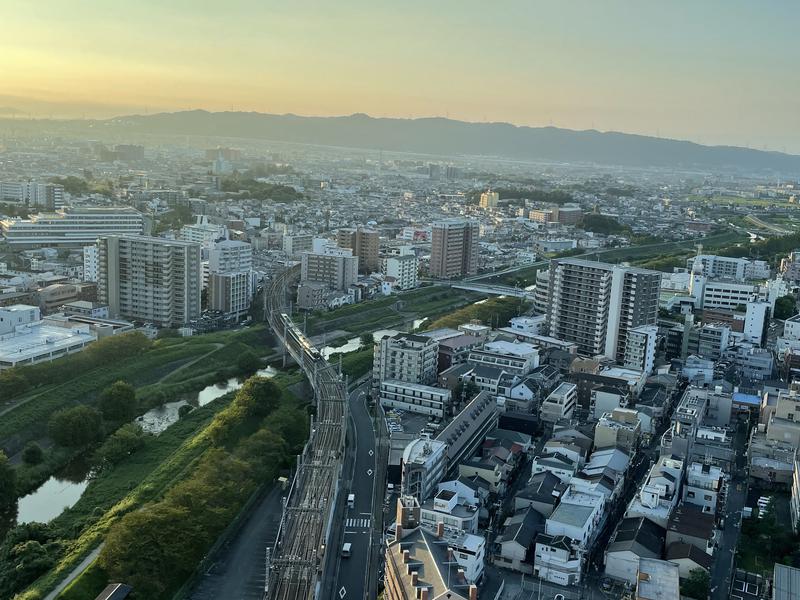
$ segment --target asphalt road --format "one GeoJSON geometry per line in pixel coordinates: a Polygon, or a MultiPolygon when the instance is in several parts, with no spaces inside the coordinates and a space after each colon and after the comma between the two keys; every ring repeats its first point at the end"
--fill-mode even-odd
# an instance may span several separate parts
{"type": "Polygon", "coordinates": [[[250,514],[242,524],[236,536],[220,549],[212,565],[198,581],[190,595],[191,600],[212,600],[225,598],[240,600],[261,600],[264,592],[265,576],[265,548],[274,546],[282,512],[282,498],[283,490],[276,486],[269,491],[254,507],[250,514]]]}
{"type": "Polygon", "coordinates": [[[381,536],[380,526],[374,527],[374,507],[373,496],[376,474],[376,453],[373,420],[366,407],[366,392],[369,383],[364,383],[350,394],[349,400],[352,423],[352,445],[354,457],[352,476],[348,478],[349,486],[342,490],[341,497],[345,503],[349,493],[355,494],[355,508],[346,508],[342,520],[338,525],[340,542],[336,549],[338,560],[336,567],[336,581],[332,597],[341,600],[361,600],[367,596],[369,570],[375,570],[375,565],[371,564],[373,557],[373,541],[381,536]],[[349,542],[352,546],[352,555],[349,559],[341,557],[341,545],[349,542]]]}

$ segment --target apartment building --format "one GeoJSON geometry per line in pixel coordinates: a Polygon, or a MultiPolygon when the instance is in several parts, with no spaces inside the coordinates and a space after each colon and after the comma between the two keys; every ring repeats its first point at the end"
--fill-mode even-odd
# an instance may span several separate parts
{"type": "Polygon", "coordinates": [[[486,209],[492,209],[497,208],[499,200],[499,193],[488,190],[482,193],[480,197],[479,204],[480,207],[486,209]]]}
{"type": "Polygon", "coordinates": [[[41,183],[26,181],[24,182],[0,182],[0,200],[26,204],[29,206],[35,206],[43,208],[46,210],[53,210],[65,207],[64,188],[62,185],[50,183],[41,183]]]}
{"type": "Polygon", "coordinates": [[[658,329],[658,325],[642,325],[631,329],[628,334],[627,344],[626,344],[623,362],[624,367],[643,371],[647,375],[651,374],[655,364],[656,346],[658,329]]]}
{"type": "Polygon", "coordinates": [[[337,232],[336,243],[339,248],[351,249],[353,256],[358,257],[358,264],[361,272],[368,274],[381,271],[381,262],[379,254],[379,234],[376,230],[359,227],[340,229],[337,232]]]}
{"type": "Polygon", "coordinates": [[[577,344],[579,353],[590,356],[604,355],[619,362],[624,362],[629,332],[633,329],[643,325],[656,325],[661,276],[658,272],[578,259],[555,259],[551,264],[548,291],[548,328],[551,336],[577,344]]]}
{"type": "Polygon", "coordinates": [[[196,215],[196,223],[183,226],[180,233],[182,241],[185,241],[199,244],[205,248],[209,247],[217,240],[227,237],[226,226],[210,222],[207,215],[196,215]]]}
{"type": "Polygon", "coordinates": [[[194,243],[141,236],[109,236],[98,239],[98,300],[108,305],[110,314],[143,322],[150,322],[161,327],[176,327],[184,325],[200,315],[201,275],[200,246],[194,243]]]}
{"type": "Polygon", "coordinates": [[[563,382],[542,402],[540,409],[540,418],[544,421],[550,423],[555,423],[562,419],[571,419],[577,406],[577,386],[571,383],[563,382]]]}
{"type": "Polygon", "coordinates": [[[390,256],[383,259],[381,272],[387,277],[391,277],[395,279],[395,287],[401,290],[407,290],[417,287],[418,281],[418,266],[419,262],[415,254],[411,253],[397,256],[390,256]]]}
{"type": "Polygon", "coordinates": [[[238,319],[243,317],[248,313],[253,293],[252,246],[246,242],[224,239],[212,243],[209,253],[208,308],[238,319]]]}
{"type": "Polygon", "coordinates": [[[477,348],[470,351],[467,363],[473,366],[487,366],[497,368],[514,375],[523,376],[528,374],[539,365],[539,348],[529,343],[519,342],[495,341],[484,344],[481,348],[477,348]]]}
{"type": "Polygon", "coordinates": [[[631,456],[636,451],[641,435],[641,426],[636,409],[616,408],[610,412],[602,415],[595,428],[594,442],[596,448],[621,448],[631,456]]]}
{"type": "Polygon", "coordinates": [[[437,378],[438,350],[438,342],[431,337],[414,334],[400,333],[391,336],[386,336],[374,345],[373,376],[373,390],[379,390],[381,383],[390,380],[429,386],[435,383],[437,378]]]}
{"type": "Polygon", "coordinates": [[[727,279],[737,281],[742,281],[758,279],[769,279],[770,275],[769,263],[762,260],[751,260],[743,258],[712,255],[698,255],[692,258],[687,259],[687,269],[692,270],[696,269],[705,276],[710,278],[727,279]]]}
{"type": "Polygon", "coordinates": [[[437,490],[437,485],[444,477],[447,467],[447,446],[444,442],[427,438],[418,438],[407,445],[403,452],[401,464],[401,491],[403,495],[414,496],[417,500],[422,501],[431,496],[437,490]]]}
{"type": "Polygon", "coordinates": [[[93,244],[99,237],[111,235],[139,235],[143,233],[144,223],[142,214],[132,208],[126,207],[110,207],[106,208],[64,208],[51,213],[40,213],[27,219],[12,218],[0,221],[0,229],[12,249],[52,246],[83,246],[93,244]]]}
{"type": "Polygon", "coordinates": [[[379,390],[379,399],[382,406],[387,409],[394,408],[417,414],[425,415],[436,418],[445,418],[450,406],[451,391],[448,389],[394,380],[381,380],[379,390]]]}
{"type": "Polygon", "coordinates": [[[301,282],[316,282],[325,284],[332,290],[346,290],[350,286],[356,283],[358,279],[358,270],[359,258],[353,255],[351,249],[339,249],[331,247],[326,247],[320,252],[304,252],[301,256],[301,282]]]}
{"type": "Polygon", "coordinates": [[[432,230],[432,246],[429,272],[432,277],[447,279],[461,277],[477,273],[478,268],[479,224],[474,221],[463,219],[449,219],[433,223],[432,230]]]}

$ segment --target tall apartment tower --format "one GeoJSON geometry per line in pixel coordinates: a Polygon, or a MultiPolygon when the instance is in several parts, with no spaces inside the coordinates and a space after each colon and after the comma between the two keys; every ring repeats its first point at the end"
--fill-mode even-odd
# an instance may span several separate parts
{"type": "Polygon", "coordinates": [[[379,254],[379,235],[376,230],[359,227],[340,229],[337,232],[337,246],[341,248],[348,248],[353,251],[353,255],[358,257],[360,270],[367,274],[381,271],[381,262],[379,254]]]}
{"type": "Polygon", "coordinates": [[[212,310],[217,310],[238,319],[246,315],[249,310],[253,291],[252,247],[249,243],[228,239],[215,242],[209,253],[208,308],[212,310]]]}
{"type": "Polygon", "coordinates": [[[556,259],[551,262],[548,295],[549,301],[548,314],[549,336],[576,343],[580,353],[588,356],[602,355],[620,362],[624,361],[628,336],[631,330],[640,326],[656,324],[661,276],[658,272],[643,269],[577,259],[556,259]]]}
{"type": "Polygon", "coordinates": [[[172,327],[181,326],[200,315],[202,286],[200,244],[142,236],[108,236],[98,239],[98,299],[109,306],[109,314],[143,322],[150,322],[162,327],[172,327]]]}
{"type": "Polygon", "coordinates": [[[352,251],[348,249],[332,248],[327,248],[320,252],[304,252],[301,256],[301,282],[313,282],[324,283],[332,290],[347,290],[349,286],[356,283],[358,279],[358,270],[359,258],[352,255],[352,251]]]}
{"type": "Polygon", "coordinates": [[[432,230],[432,250],[429,271],[431,276],[446,279],[473,274],[477,273],[479,226],[477,222],[466,219],[448,219],[433,223],[432,230]]]}

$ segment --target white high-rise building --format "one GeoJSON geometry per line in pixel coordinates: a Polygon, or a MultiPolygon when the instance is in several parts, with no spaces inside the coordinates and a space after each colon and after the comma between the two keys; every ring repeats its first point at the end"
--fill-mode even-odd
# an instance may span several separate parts
{"type": "Polygon", "coordinates": [[[252,266],[252,247],[249,243],[226,239],[214,243],[210,250],[208,265],[208,309],[216,310],[237,318],[244,316],[249,310],[254,289],[254,280],[252,266]]]}
{"type": "Polygon", "coordinates": [[[149,322],[161,327],[179,327],[198,317],[201,310],[201,269],[200,246],[194,243],[143,236],[109,236],[98,239],[98,300],[108,305],[110,314],[142,322],[149,322]]]}
{"type": "Polygon", "coordinates": [[[414,253],[402,254],[398,256],[390,256],[383,259],[383,266],[382,271],[385,276],[392,277],[396,280],[396,288],[403,290],[412,289],[416,287],[418,282],[418,260],[414,253]]]}
{"type": "Polygon", "coordinates": [[[653,370],[655,362],[656,348],[656,341],[658,329],[657,325],[643,325],[631,329],[628,334],[628,338],[626,346],[623,365],[627,368],[638,369],[649,375],[653,370]]]}
{"type": "Polygon", "coordinates": [[[98,279],[98,249],[97,245],[83,246],[83,281],[96,282],[98,279]]]}
{"type": "Polygon", "coordinates": [[[225,226],[211,223],[206,215],[198,215],[194,224],[184,226],[181,230],[181,240],[199,244],[207,249],[217,240],[228,237],[225,226]]]}
{"type": "Polygon", "coordinates": [[[590,356],[604,355],[620,362],[624,360],[629,331],[639,326],[656,324],[657,320],[661,274],[655,271],[578,259],[556,259],[551,262],[548,292],[548,323],[550,335],[555,338],[575,343],[580,353],[590,356]]]}

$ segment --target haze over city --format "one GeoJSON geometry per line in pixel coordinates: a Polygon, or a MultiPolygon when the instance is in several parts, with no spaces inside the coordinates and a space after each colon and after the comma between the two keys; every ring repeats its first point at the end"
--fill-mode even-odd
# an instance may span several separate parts
{"type": "Polygon", "coordinates": [[[770,2],[768,10],[759,3],[739,1],[673,2],[577,1],[568,3],[513,1],[498,6],[481,2],[408,2],[401,5],[361,1],[284,3],[243,0],[198,6],[193,2],[107,2],[100,11],[95,3],[48,0],[34,3],[10,0],[0,6],[4,32],[0,45],[0,105],[5,113],[41,117],[103,117],[191,109],[234,110],[311,115],[344,115],[359,112],[377,116],[414,117],[443,116],[470,121],[505,121],[513,124],[617,131],[800,153],[800,113],[797,109],[800,81],[794,74],[799,54],[795,38],[800,6],[790,1],[770,2]]]}

